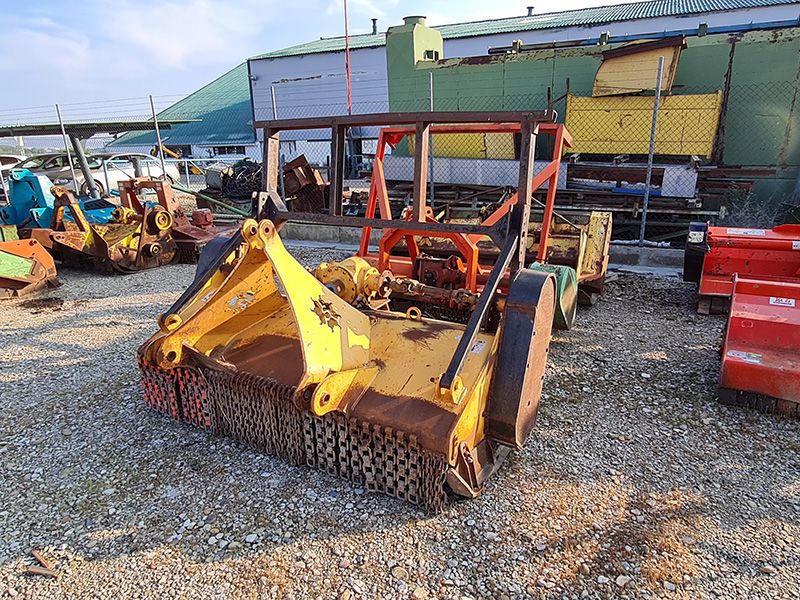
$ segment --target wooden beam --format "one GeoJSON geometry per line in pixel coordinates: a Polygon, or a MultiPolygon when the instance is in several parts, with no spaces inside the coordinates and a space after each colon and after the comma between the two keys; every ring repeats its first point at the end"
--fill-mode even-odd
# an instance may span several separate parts
{"type": "Polygon", "coordinates": [[[267,192],[278,192],[279,188],[278,182],[280,157],[279,140],[279,131],[272,129],[265,129],[263,143],[263,160],[264,167],[262,176],[263,190],[267,192]]]}
{"type": "Polygon", "coordinates": [[[428,169],[430,134],[430,124],[421,121],[416,123],[415,132],[415,154],[414,169],[413,202],[412,207],[414,222],[425,222],[426,218],[428,169]]]}
{"type": "Polygon", "coordinates": [[[329,192],[329,211],[331,215],[338,216],[342,215],[344,170],[345,162],[345,143],[347,130],[345,126],[335,124],[332,128],[331,157],[330,185],[329,192]]]}

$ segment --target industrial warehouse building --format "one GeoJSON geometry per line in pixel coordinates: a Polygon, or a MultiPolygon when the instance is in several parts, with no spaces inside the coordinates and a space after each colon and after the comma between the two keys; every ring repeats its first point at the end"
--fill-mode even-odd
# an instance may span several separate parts
{"type": "MultiPolygon", "coordinates": [[[[574,91],[582,90],[581,77],[592,78],[598,66],[600,51],[629,41],[684,35],[690,40],[704,35],[733,36],[745,31],[774,31],[798,25],[800,3],[788,0],[659,0],[440,26],[436,28],[443,40],[440,54],[419,57],[423,62],[456,57],[487,57],[490,50],[512,46],[519,39],[528,47],[542,44],[596,46],[598,51],[568,60],[554,60],[554,55],[567,56],[558,48],[537,55],[555,75],[549,81],[517,79],[516,84],[531,95],[544,94],[543,85],[553,85],[556,90],[565,77],[572,77],[574,91]]],[[[261,154],[252,126],[252,120],[270,118],[274,113],[282,118],[344,113],[347,109],[344,64],[344,37],[320,39],[253,57],[161,113],[162,118],[195,119],[199,122],[177,126],[168,133],[166,143],[198,158],[248,156],[259,161],[261,154]]],[[[387,63],[386,33],[375,33],[350,36],[354,112],[386,111],[402,100],[390,100],[392,69],[387,63]]],[[[151,133],[124,135],[112,145],[118,149],[150,149],[156,141],[151,133]]],[[[428,106],[428,82],[422,82],[400,91],[422,99],[421,109],[428,106]]],[[[784,39],[777,45],[797,58],[797,42],[784,39]]],[[[724,75],[725,46],[724,42],[712,53],[714,61],[720,60],[724,75]]],[[[766,76],[768,69],[757,69],[753,76],[766,76]]],[[[771,55],[763,63],[773,66],[771,55]]]]}

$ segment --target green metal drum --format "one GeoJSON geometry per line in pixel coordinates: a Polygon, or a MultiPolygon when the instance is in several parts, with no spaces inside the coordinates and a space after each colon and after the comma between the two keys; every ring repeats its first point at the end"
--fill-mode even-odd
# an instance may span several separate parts
{"type": "Polygon", "coordinates": [[[553,324],[554,328],[561,330],[570,330],[576,321],[578,288],[576,269],[566,266],[535,263],[530,265],[529,269],[556,274],[556,304],[553,324]]]}

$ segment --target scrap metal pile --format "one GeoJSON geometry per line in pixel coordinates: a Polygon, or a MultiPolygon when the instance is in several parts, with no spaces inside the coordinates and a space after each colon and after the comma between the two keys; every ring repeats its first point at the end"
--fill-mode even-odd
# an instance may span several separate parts
{"type": "Polygon", "coordinates": [[[556,275],[525,267],[532,192],[549,182],[548,200],[536,242],[540,261],[547,256],[560,157],[572,140],[563,126],[554,124],[549,113],[460,113],[390,114],[264,122],[266,190],[257,196],[263,220],[248,219],[234,237],[221,241],[215,255],[202,258],[195,281],[159,321],[160,330],[141,347],[138,354],[145,399],[153,407],[173,417],[236,439],[295,464],[314,466],[368,488],[399,497],[434,512],[444,508],[448,491],[474,498],[512,449],[521,447],[535,423],[557,299],[556,275]],[[438,223],[425,203],[428,135],[480,130],[521,136],[519,192],[483,224],[438,223]],[[277,137],[281,130],[331,127],[333,148],[329,214],[289,211],[279,195],[277,137]],[[278,233],[284,222],[362,227],[362,242],[356,256],[342,262],[320,264],[312,275],[287,252],[278,233]],[[341,216],[345,128],[362,125],[382,126],[366,218],[341,216]],[[391,214],[381,162],[384,148],[412,132],[417,148],[414,204],[402,215],[391,214]],[[553,137],[553,159],[534,177],[532,158],[537,134],[553,137]],[[449,241],[453,247],[449,256],[428,255],[418,241],[424,238],[449,241]],[[491,263],[482,258],[478,243],[490,239],[497,250],[491,263]],[[384,229],[377,254],[369,246],[371,231],[384,229]],[[440,312],[432,319],[430,308],[452,309],[457,319],[440,312]]]}
{"type": "Polygon", "coordinates": [[[177,201],[169,184],[163,181],[138,178],[119,182],[120,205],[101,199],[76,198],[73,193],[60,186],[52,186],[48,177],[35,175],[25,170],[13,170],[9,179],[11,203],[0,210],[0,222],[4,227],[0,258],[0,294],[10,296],[33,291],[54,282],[56,277],[54,259],[64,265],[106,272],[128,273],[161,266],[175,262],[196,263],[201,249],[222,230],[215,228],[210,210],[195,210],[190,219],[177,201]],[[145,199],[144,193],[155,193],[155,201],[145,199]]]}
{"type": "MultiPolygon", "coordinates": [[[[220,163],[207,167],[205,175],[206,188],[198,195],[198,206],[208,206],[208,199],[222,200],[237,207],[250,208],[253,194],[261,189],[262,176],[262,165],[246,159],[231,165],[220,163]]],[[[310,165],[303,154],[283,165],[282,190],[288,205],[294,210],[323,212],[327,203],[328,184],[323,179],[318,169],[310,165]]]]}

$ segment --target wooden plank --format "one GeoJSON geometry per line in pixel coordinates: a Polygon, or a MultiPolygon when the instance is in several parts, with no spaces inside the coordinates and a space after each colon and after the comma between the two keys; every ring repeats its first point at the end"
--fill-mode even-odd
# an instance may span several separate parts
{"type": "MultiPolygon", "coordinates": [[[[592,92],[594,97],[628,94],[655,89],[659,57],[664,56],[664,67],[661,86],[663,92],[667,93],[671,90],[681,50],[681,44],[661,48],[659,45],[641,44],[641,49],[634,46],[623,47],[613,51],[606,52],[596,75],[592,92]]],[[[674,38],[681,42],[683,38],[674,38]]]]}
{"type": "MultiPolygon", "coordinates": [[[[571,95],[567,98],[566,126],[575,140],[570,151],[576,153],[610,155],[627,154],[634,155],[644,155],[648,153],[654,98],[649,96],[637,96],[579,97],[571,95]]],[[[722,95],[718,93],[662,96],[657,126],[655,153],[660,155],[689,156],[693,155],[710,157],[719,119],[722,95]]]]}
{"type": "Polygon", "coordinates": [[[343,197],[342,199],[344,172],[346,129],[344,126],[338,125],[332,128],[331,159],[330,185],[329,192],[330,214],[335,215],[341,215],[342,211],[343,197]]]}
{"type": "Polygon", "coordinates": [[[412,213],[413,211],[413,220],[417,222],[425,222],[426,218],[428,169],[430,134],[430,124],[423,122],[416,122],[415,140],[414,185],[412,213]]]}

